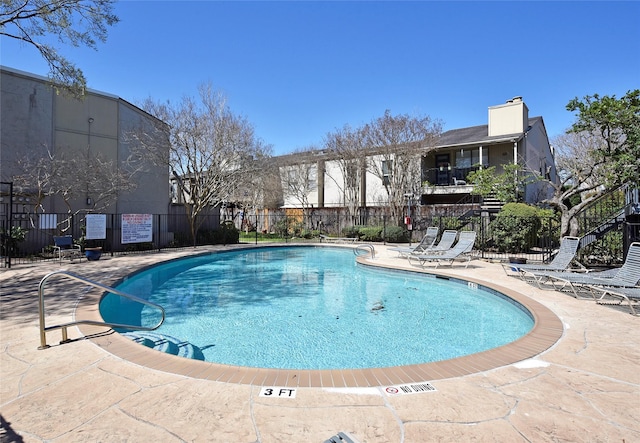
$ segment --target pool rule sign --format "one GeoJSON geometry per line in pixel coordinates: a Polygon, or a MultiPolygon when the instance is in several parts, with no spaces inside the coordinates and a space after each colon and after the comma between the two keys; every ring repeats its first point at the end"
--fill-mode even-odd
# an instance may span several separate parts
{"type": "Polygon", "coordinates": [[[153,232],[152,214],[122,214],[121,227],[121,240],[122,244],[152,242],[153,232]]]}
{"type": "Polygon", "coordinates": [[[87,214],[85,220],[85,230],[86,228],[85,237],[86,240],[99,240],[106,239],[106,214],[87,214]]]}

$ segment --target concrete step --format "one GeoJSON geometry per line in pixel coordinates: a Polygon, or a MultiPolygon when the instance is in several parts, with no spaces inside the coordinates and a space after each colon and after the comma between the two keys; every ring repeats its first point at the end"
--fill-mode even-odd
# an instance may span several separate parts
{"type": "Polygon", "coordinates": [[[200,348],[188,342],[182,341],[174,337],[162,334],[152,331],[132,331],[121,334],[138,343],[156,350],[181,357],[200,360],[204,360],[204,356],[200,348]]]}

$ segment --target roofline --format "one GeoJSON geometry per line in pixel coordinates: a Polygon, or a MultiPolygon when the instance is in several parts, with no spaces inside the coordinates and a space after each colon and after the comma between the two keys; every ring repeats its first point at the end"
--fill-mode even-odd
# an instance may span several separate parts
{"type": "MultiPolygon", "coordinates": [[[[507,136],[502,136],[498,138],[470,141],[472,142],[459,143],[442,145],[438,144],[435,148],[446,148],[460,146],[487,145],[498,144],[508,142],[518,142],[529,132],[533,125],[530,125],[525,132],[511,134],[507,136]]],[[[527,122],[536,124],[540,122],[546,134],[546,130],[542,116],[535,116],[527,118],[527,122]]],[[[488,125],[478,125],[462,128],[458,128],[447,131],[444,133],[477,127],[488,127],[488,125]]]]}
{"type": "Polygon", "coordinates": [[[441,145],[440,144],[436,145],[436,149],[445,148],[465,146],[483,145],[488,145],[499,144],[507,142],[518,142],[524,137],[525,133],[519,133],[521,134],[516,134],[506,137],[502,137],[497,139],[472,141],[473,142],[460,143],[441,145]]]}
{"type": "MultiPolygon", "coordinates": [[[[117,100],[133,108],[166,125],[167,123],[150,113],[117,95],[89,88],[85,88],[86,93],[89,93],[117,100]]],[[[43,76],[20,70],[2,65],[0,65],[0,72],[4,71],[4,72],[49,84],[51,86],[57,86],[50,78],[43,76]]]]}
{"type": "MultiPolygon", "coordinates": [[[[0,71],[5,71],[12,74],[17,75],[46,83],[52,86],[60,86],[53,82],[51,78],[28,72],[9,67],[0,64],[0,71]]],[[[120,97],[116,95],[97,90],[90,88],[85,88],[86,92],[107,97],[120,99],[120,97]]]]}

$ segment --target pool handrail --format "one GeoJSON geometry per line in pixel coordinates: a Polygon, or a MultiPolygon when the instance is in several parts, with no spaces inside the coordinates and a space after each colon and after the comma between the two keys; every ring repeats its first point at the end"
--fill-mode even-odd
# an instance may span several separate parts
{"type": "Polygon", "coordinates": [[[69,341],[67,331],[67,327],[83,324],[97,326],[106,326],[112,328],[118,328],[150,331],[158,329],[163,323],[166,315],[163,307],[159,305],[94,281],[65,270],[58,270],[45,275],[40,282],[38,290],[39,300],[39,313],[40,345],[38,349],[46,349],[50,347],[46,342],[46,332],[55,329],[62,329],[62,339],[61,344],[69,341]],[[45,315],[44,292],[47,280],[56,275],[64,276],[87,284],[113,294],[130,299],[135,302],[141,303],[161,310],[162,317],[158,323],[152,327],[148,327],[137,325],[131,325],[106,322],[102,322],[91,320],[79,320],[59,325],[49,326],[45,326],[45,315]]]}
{"type": "Polygon", "coordinates": [[[369,253],[372,259],[375,258],[375,249],[373,245],[371,244],[362,244],[354,248],[354,253],[357,257],[359,255],[359,251],[364,251],[365,249],[369,249],[364,253],[369,253]]]}

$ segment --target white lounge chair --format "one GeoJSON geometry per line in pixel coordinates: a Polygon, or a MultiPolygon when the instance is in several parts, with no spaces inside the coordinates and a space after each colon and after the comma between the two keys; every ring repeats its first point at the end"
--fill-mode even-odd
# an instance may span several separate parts
{"type": "MultiPolygon", "coordinates": [[[[422,252],[423,253],[436,253],[446,251],[451,249],[457,238],[458,232],[454,230],[445,230],[442,234],[439,242],[431,247],[422,252]]],[[[419,255],[419,253],[412,255],[419,255]]]]}
{"type": "Polygon", "coordinates": [[[320,234],[320,242],[339,243],[353,243],[357,242],[358,238],[356,237],[331,237],[326,235],[320,234]]]}
{"type": "Polygon", "coordinates": [[[562,291],[570,290],[577,299],[580,291],[587,291],[595,296],[592,289],[596,287],[604,286],[608,287],[633,288],[637,286],[640,279],[640,242],[634,242],[630,246],[623,264],[621,268],[597,272],[571,272],[533,271],[529,272],[531,279],[535,281],[541,289],[543,284],[550,284],[555,290],[562,291]]]}
{"type": "Polygon", "coordinates": [[[358,442],[353,436],[346,432],[339,432],[339,433],[333,436],[324,442],[325,443],[358,443],[358,442]]]}
{"type": "Polygon", "coordinates": [[[437,227],[428,227],[426,233],[421,240],[416,246],[412,247],[398,247],[390,248],[389,251],[397,252],[400,257],[405,257],[409,254],[413,254],[422,252],[431,248],[434,246],[438,236],[439,228],[437,227]]]}
{"type": "Polygon", "coordinates": [[[421,254],[413,255],[408,256],[409,263],[413,264],[412,260],[418,261],[421,266],[428,262],[436,262],[436,268],[443,262],[449,262],[450,266],[457,260],[466,260],[465,268],[467,267],[471,259],[471,252],[475,243],[476,237],[476,231],[461,231],[457,243],[449,250],[438,252],[429,252],[421,254]]]}
{"type": "Polygon", "coordinates": [[[453,177],[453,185],[456,186],[466,186],[467,184],[466,180],[458,179],[455,177],[453,177]]]}
{"type": "Polygon", "coordinates": [[[600,292],[601,296],[596,299],[596,303],[604,305],[614,304],[605,300],[605,298],[615,298],[620,301],[616,304],[621,304],[624,300],[628,303],[631,315],[638,315],[635,310],[633,304],[636,303],[640,303],[640,287],[613,287],[591,286],[591,289],[596,292],[600,292]]]}
{"type": "Polygon", "coordinates": [[[507,275],[519,277],[526,280],[527,273],[546,271],[566,271],[574,260],[579,244],[579,238],[568,236],[562,238],[558,252],[550,263],[546,264],[526,264],[504,263],[502,265],[507,275]]]}

